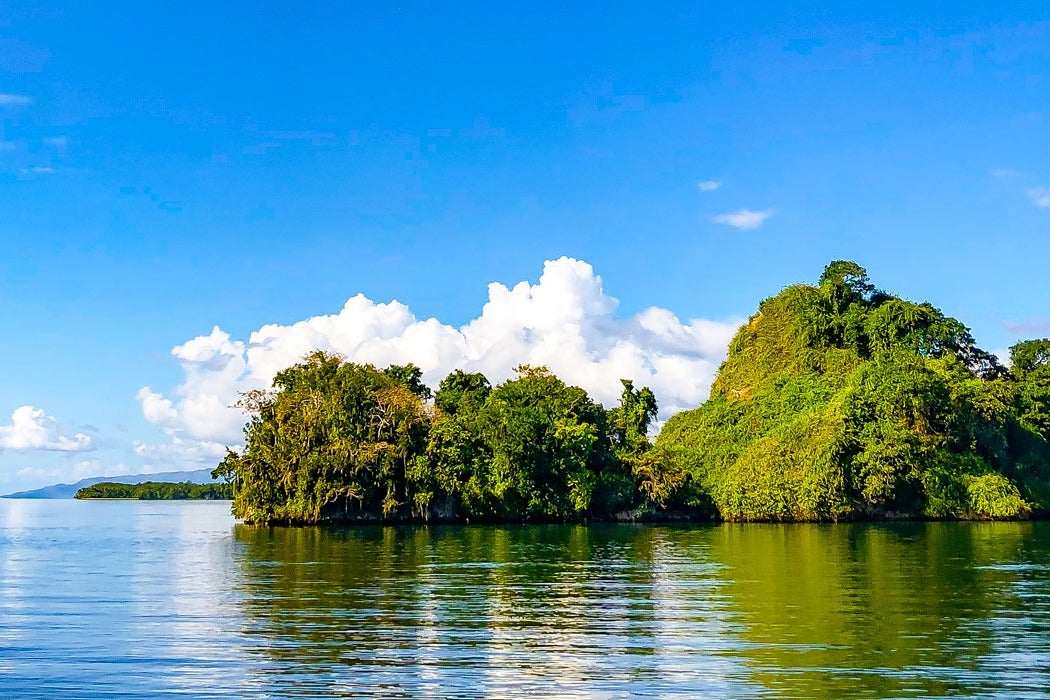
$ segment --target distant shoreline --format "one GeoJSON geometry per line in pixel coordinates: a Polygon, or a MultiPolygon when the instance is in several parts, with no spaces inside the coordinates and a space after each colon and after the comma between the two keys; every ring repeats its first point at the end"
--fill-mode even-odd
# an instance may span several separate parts
{"type": "Polygon", "coordinates": [[[91,501],[192,501],[197,502],[204,501],[221,503],[224,502],[231,503],[233,498],[148,498],[126,497],[82,497],[78,498],[74,497],[69,499],[22,499],[25,500],[68,500],[91,501]]]}
{"type": "Polygon", "coordinates": [[[198,484],[187,482],[144,482],[136,484],[128,484],[116,482],[101,482],[79,489],[73,497],[78,500],[153,500],[157,501],[186,500],[197,500],[227,501],[232,500],[232,485],[224,483],[198,484]]]}
{"type": "Polygon", "coordinates": [[[187,482],[203,484],[216,482],[211,475],[211,469],[199,469],[185,471],[153,473],[147,474],[131,474],[89,477],[72,483],[61,483],[5,494],[1,498],[22,499],[67,499],[74,498],[77,491],[85,487],[102,482],[114,483],[135,484],[148,481],[161,482],[187,482]]]}

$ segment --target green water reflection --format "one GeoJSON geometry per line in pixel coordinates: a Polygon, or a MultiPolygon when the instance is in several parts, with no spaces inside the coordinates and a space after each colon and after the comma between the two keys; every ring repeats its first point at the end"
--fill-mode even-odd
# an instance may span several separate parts
{"type": "Polygon", "coordinates": [[[911,523],[888,525],[736,525],[685,527],[592,526],[293,529],[236,528],[239,599],[250,649],[267,681],[303,693],[403,695],[407,697],[492,696],[802,697],[806,698],[956,696],[1048,697],[1050,665],[1050,523],[911,523]]]}

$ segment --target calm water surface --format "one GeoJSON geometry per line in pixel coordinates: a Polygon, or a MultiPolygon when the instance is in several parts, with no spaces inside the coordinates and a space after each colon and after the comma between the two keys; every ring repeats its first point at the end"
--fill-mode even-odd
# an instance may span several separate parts
{"type": "Polygon", "coordinates": [[[226,503],[169,503],[0,500],[0,698],[133,697],[180,694],[190,697],[780,697],[830,698],[930,696],[1050,698],[1050,523],[956,523],[813,526],[591,526],[310,529],[261,529],[235,525],[226,503]]]}

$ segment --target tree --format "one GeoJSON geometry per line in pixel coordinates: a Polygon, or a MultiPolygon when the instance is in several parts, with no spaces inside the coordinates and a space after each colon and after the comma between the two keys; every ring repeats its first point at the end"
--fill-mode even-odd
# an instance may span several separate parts
{"type": "Polygon", "coordinates": [[[848,305],[852,301],[868,301],[876,288],[871,284],[865,269],[853,261],[836,260],[829,263],[825,268],[819,280],[819,286],[830,291],[833,297],[848,305]]]}
{"type": "Polygon", "coordinates": [[[631,484],[646,505],[663,508],[673,501],[687,481],[686,474],[674,461],[666,450],[653,448],[647,435],[658,414],[657,400],[653,392],[647,387],[636,390],[631,380],[621,379],[623,387],[619,405],[608,412],[609,436],[616,457],[624,467],[624,484],[620,498],[622,502],[628,500],[626,484],[631,484]],[[629,471],[630,479],[626,478],[629,471]]]}
{"type": "Polygon", "coordinates": [[[1015,389],[1017,406],[1022,424],[1038,434],[1045,440],[1050,441],[1050,339],[1039,339],[1020,342],[1011,347],[1011,371],[1016,380],[1015,389]]]}
{"type": "Polygon", "coordinates": [[[412,365],[380,371],[372,366],[348,363],[335,356],[317,352],[306,357],[303,362],[276,374],[273,392],[247,395],[243,404],[251,413],[242,454],[229,453],[216,472],[234,475],[238,486],[234,501],[234,514],[253,522],[315,522],[338,513],[368,518],[392,517],[401,509],[410,510],[415,495],[409,473],[415,459],[422,453],[431,416],[423,401],[419,370],[412,365]]]}
{"type": "Polygon", "coordinates": [[[432,396],[432,391],[422,382],[422,372],[420,368],[414,364],[410,363],[406,365],[392,365],[383,370],[384,374],[393,379],[407,388],[415,395],[423,401],[429,400],[432,396]]]}
{"type": "Polygon", "coordinates": [[[514,369],[519,376],[498,386],[491,392],[479,414],[479,430],[484,443],[492,455],[484,480],[493,515],[504,518],[518,516],[527,519],[558,519],[581,516],[588,512],[602,473],[610,458],[606,435],[606,417],[604,409],[592,401],[582,389],[566,385],[546,368],[523,365],[514,369]]]}
{"type": "Polygon", "coordinates": [[[650,427],[657,415],[658,410],[656,398],[652,391],[646,387],[635,391],[633,382],[628,379],[620,379],[623,387],[619,406],[609,411],[610,438],[615,448],[632,452],[644,451],[649,445],[647,434],[650,427]]]}
{"type": "Polygon", "coordinates": [[[461,370],[455,370],[440,382],[438,393],[435,397],[435,406],[449,415],[454,415],[462,408],[466,411],[475,411],[484,403],[492,389],[490,382],[482,373],[467,373],[461,370]]]}
{"type": "Polygon", "coordinates": [[[1034,374],[1041,374],[1050,376],[1050,339],[1045,338],[1036,340],[1028,340],[1017,343],[1010,348],[1011,368],[1015,375],[1023,377],[1034,374]]]}

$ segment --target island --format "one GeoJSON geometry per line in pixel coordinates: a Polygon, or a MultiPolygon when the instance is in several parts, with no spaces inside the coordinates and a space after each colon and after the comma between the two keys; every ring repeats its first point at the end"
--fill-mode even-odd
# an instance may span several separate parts
{"type": "Polygon", "coordinates": [[[1050,339],[1025,340],[1012,346],[1008,366],[976,344],[967,327],[930,304],[907,301],[875,287],[862,267],[851,261],[833,261],[814,285],[797,284],[764,301],[734,337],[705,404],[672,416],[652,440],[657,405],[654,393],[625,379],[620,404],[608,409],[543,367],[517,366],[515,377],[493,386],[484,375],[455,370],[432,393],[415,364],[380,368],[317,351],[276,375],[271,390],[244,393],[239,404],[249,416],[243,450],[230,450],[212,474],[232,485],[234,515],[250,524],[302,524],[348,522],[542,522],[681,519],[739,521],[837,521],[861,519],[1013,519],[1047,515],[1050,504],[1050,339]]]}
{"type": "Polygon", "coordinates": [[[84,500],[105,499],[161,500],[230,500],[232,496],[232,486],[227,483],[218,483],[200,484],[188,482],[144,482],[136,484],[129,484],[110,482],[101,482],[78,489],[73,498],[84,500]]]}

